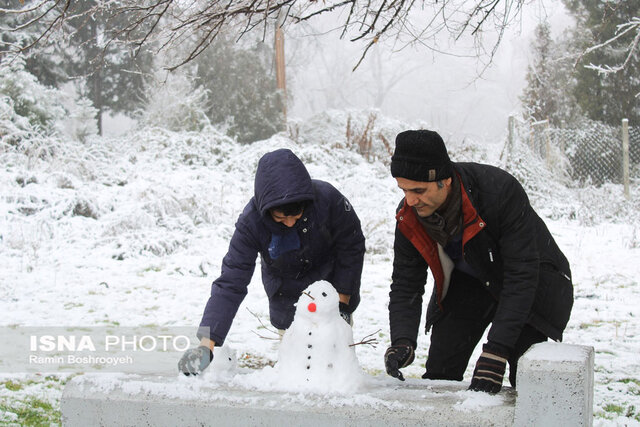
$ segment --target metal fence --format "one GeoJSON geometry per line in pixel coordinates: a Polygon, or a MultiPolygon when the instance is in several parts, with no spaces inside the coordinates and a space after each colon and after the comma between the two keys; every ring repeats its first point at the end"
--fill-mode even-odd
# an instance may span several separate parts
{"type": "MultiPolygon", "coordinates": [[[[528,144],[532,152],[546,160],[547,166],[551,168],[560,166],[569,170],[564,171],[574,182],[580,185],[601,185],[605,183],[624,183],[625,179],[622,126],[618,127],[611,126],[596,122],[585,123],[581,128],[563,129],[551,127],[547,121],[533,123],[517,122],[514,118],[510,118],[508,144],[512,147],[515,140],[528,144]]],[[[627,180],[640,178],[640,127],[629,126],[628,157],[629,168],[627,180]]]]}

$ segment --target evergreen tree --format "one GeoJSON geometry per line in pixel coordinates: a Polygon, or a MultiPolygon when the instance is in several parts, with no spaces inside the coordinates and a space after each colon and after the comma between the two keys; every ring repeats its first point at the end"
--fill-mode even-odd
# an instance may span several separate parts
{"type": "Polygon", "coordinates": [[[16,144],[36,134],[47,135],[52,135],[60,131],[60,125],[67,112],[60,102],[62,95],[59,90],[42,85],[37,78],[26,70],[24,60],[19,57],[11,61],[0,62],[0,139],[10,144],[16,144]]]}
{"type": "Polygon", "coordinates": [[[245,49],[234,43],[219,37],[195,61],[196,69],[195,73],[196,83],[209,93],[209,106],[206,113],[212,124],[223,127],[229,135],[235,137],[240,142],[247,143],[268,138],[282,129],[284,124],[282,98],[281,94],[276,87],[275,74],[273,70],[273,50],[264,43],[258,43],[249,49],[245,49]]]}
{"type": "Polygon", "coordinates": [[[59,88],[66,83],[73,81],[81,96],[90,99],[97,112],[98,130],[102,134],[102,115],[104,111],[119,112],[132,116],[142,104],[143,95],[144,76],[150,72],[152,65],[151,44],[134,52],[132,42],[124,42],[124,35],[114,35],[114,28],[118,28],[124,18],[107,7],[97,7],[100,0],[78,0],[70,3],[67,13],[68,18],[61,22],[64,31],[51,34],[51,38],[42,41],[33,47],[25,50],[29,46],[42,34],[48,23],[42,20],[36,20],[30,25],[23,25],[37,17],[43,11],[37,9],[27,14],[5,14],[0,17],[0,24],[3,30],[0,40],[0,58],[7,57],[10,52],[22,51],[20,56],[24,58],[26,70],[38,78],[39,82],[48,86],[59,88]]]}
{"type": "Polygon", "coordinates": [[[532,63],[528,65],[526,77],[527,85],[524,90],[521,100],[527,116],[533,121],[549,120],[550,125],[557,127],[576,125],[580,120],[582,114],[573,96],[573,89],[576,83],[572,63],[567,52],[568,44],[565,40],[554,42],[551,36],[550,26],[546,21],[536,27],[531,47],[533,56],[532,63]]]}
{"type": "Polygon", "coordinates": [[[573,92],[577,102],[584,112],[590,119],[618,126],[622,118],[627,118],[633,123],[640,123],[640,100],[637,96],[640,92],[640,49],[630,49],[637,32],[630,32],[612,41],[617,34],[618,26],[627,23],[640,16],[640,2],[636,0],[604,1],[600,0],[563,0],[566,6],[576,19],[576,27],[573,39],[574,48],[578,51],[587,52],[580,57],[576,69],[576,83],[573,92]],[[597,72],[592,65],[601,70],[605,68],[614,68],[626,62],[625,66],[614,72],[597,72]],[[594,45],[602,47],[593,49],[594,45]]]}
{"type": "Polygon", "coordinates": [[[536,28],[532,48],[534,57],[533,63],[528,65],[526,78],[527,82],[527,86],[521,99],[528,116],[534,121],[539,121],[551,118],[558,107],[552,96],[552,86],[553,84],[551,68],[551,52],[553,42],[550,35],[550,28],[548,22],[540,23],[536,28]]]}
{"type": "Polygon", "coordinates": [[[70,76],[80,80],[80,93],[90,99],[97,111],[98,131],[102,135],[102,115],[104,111],[120,112],[132,117],[143,103],[144,76],[152,71],[153,58],[149,50],[151,46],[135,51],[133,45],[110,34],[120,17],[115,15],[107,8],[100,9],[100,13],[89,15],[84,14],[96,5],[97,0],[80,0],[73,3],[74,12],[79,17],[66,21],[72,28],[72,36],[70,40],[70,59],[67,71],[70,76]]]}
{"type": "MultiPolygon", "coordinates": [[[[28,72],[37,77],[40,83],[50,87],[59,87],[67,78],[64,68],[66,61],[61,50],[54,44],[42,44],[22,52],[20,61],[24,62],[24,67],[28,72]]],[[[44,30],[46,25],[42,22],[38,21],[22,29],[21,24],[24,19],[31,20],[37,17],[37,10],[24,15],[12,14],[0,14],[0,49],[0,60],[13,60],[12,53],[31,45],[44,30]]]]}

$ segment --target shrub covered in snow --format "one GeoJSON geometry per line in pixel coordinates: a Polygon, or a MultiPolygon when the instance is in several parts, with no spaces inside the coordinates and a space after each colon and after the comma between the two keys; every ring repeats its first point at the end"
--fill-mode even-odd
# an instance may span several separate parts
{"type": "Polygon", "coordinates": [[[55,90],[46,87],[39,83],[35,76],[26,71],[23,58],[18,57],[10,61],[0,62],[0,135],[4,144],[18,145],[21,141],[35,138],[44,135],[50,135],[58,131],[59,122],[65,115],[65,111],[58,100],[59,93],[55,90]]]}
{"type": "Polygon", "coordinates": [[[48,87],[40,83],[37,78],[26,70],[24,60],[19,56],[10,61],[0,62],[0,135],[2,143],[28,153],[33,156],[40,157],[50,155],[61,139],[71,139],[75,141],[85,142],[90,136],[97,134],[96,110],[86,98],[71,95],[59,89],[48,87]]]}

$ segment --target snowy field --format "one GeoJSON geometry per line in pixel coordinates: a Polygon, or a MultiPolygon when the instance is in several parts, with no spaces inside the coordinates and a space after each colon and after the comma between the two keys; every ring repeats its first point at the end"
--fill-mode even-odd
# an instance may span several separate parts
{"type": "MultiPolygon", "coordinates": [[[[368,244],[362,281],[362,302],[353,319],[355,341],[375,332],[380,344],[375,348],[361,344],[355,348],[361,367],[373,375],[384,373],[383,354],[389,342],[387,305],[391,268],[395,208],[402,195],[389,173],[383,148],[376,150],[380,158],[366,160],[344,139],[344,115],[333,113],[299,125],[299,130],[249,145],[237,145],[211,128],[201,133],[173,133],[161,130],[142,130],[121,139],[94,139],[86,144],[68,143],[45,147],[34,145],[20,151],[3,145],[0,151],[0,325],[38,326],[153,325],[196,327],[240,212],[253,193],[253,175],[260,155],[277,148],[291,148],[307,166],[312,177],[331,182],[349,198],[360,218],[368,244]]],[[[537,176],[524,183],[537,210],[542,215],[571,264],[575,286],[575,303],[564,342],[595,346],[595,425],[640,425],[640,266],[640,190],[635,182],[630,202],[623,199],[621,186],[572,190],[555,182],[552,172],[534,173],[538,165],[524,154],[519,159],[523,166],[512,173],[521,178],[537,176]]],[[[68,375],[49,375],[0,373],[0,424],[59,423],[59,399],[68,375]]],[[[255,334],[264,334],[260,321],[268,324],[268,304],[257,272],[226,341],[245,366],[262,366],[277,359],[277,345],[255,334]]],[[[466,141],[464,146],[452,142],[448,147],[453,161],[477,161],[500,165],[501,143],[482,145],[466,141]]],[[[423,373],[429,340],[421,334],[415,363],[404,370],[406,376],[417,378],[423,373]]],[[[389,120],[379,125],[391,140],[403,125],[389,120]]],[[[474,358],[464,378],[470,380],[474,358]]]]}

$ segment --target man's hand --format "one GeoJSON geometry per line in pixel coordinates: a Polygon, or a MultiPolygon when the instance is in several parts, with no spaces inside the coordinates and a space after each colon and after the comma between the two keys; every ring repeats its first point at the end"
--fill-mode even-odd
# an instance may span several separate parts
{"type": "Polygon", "coordinates": [[[489,345],[485,344],[483,347],[483,351],[477,362],[469,389],[476,391],[482,391],[494,394],[499,392],[501,389],[507,361],[507,356],[503,354],[499,354],[499,351],[489,345]]]}
{"type": "Polygon", "coordinates": [[[415,356],[413,347],[409,340],[403,339],[399,339],[396,344],[389,347],[386,351],[384,355],[386,371],[389,375],[399,379],[404,382],[404,378],[399,369],[410,365],[413,361],[415,356]]]}
{"type": "Polygon", "coordinates": [[[213,353],[210,348],[202,345],[195,348],[188,349],[183,355],[178,363],[178,370],[188,376],[191,375],[197,375],[207,368],[213,359],[213,353]]]}
{"type": "Polygon", "coordinates": [[[339,312],[341,317],[351,326],[352,316],[352,314],[347,311],[348,309],[348,304],[347,304],[343,302],[339,302],[339,312]]]}

